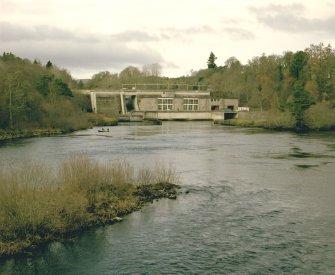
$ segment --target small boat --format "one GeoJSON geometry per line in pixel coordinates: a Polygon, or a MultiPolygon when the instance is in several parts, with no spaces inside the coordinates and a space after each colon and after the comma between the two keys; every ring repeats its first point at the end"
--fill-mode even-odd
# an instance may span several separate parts
{"type": "Polygon", "coordinates": [[[109,128],[106,129],[102,128],[103,129],[98,129],[98,132],[109,132],[109,128]]]}

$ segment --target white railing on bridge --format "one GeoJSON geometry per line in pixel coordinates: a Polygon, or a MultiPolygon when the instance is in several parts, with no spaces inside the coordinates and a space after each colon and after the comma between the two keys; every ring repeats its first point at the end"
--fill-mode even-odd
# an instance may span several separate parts
{"type": "Polygon", "coordinates": [[[193,84],[174,84],[154,83],[136,83],[132,84],[122,84],[122,89],[125,90],[156,90],[183,91],[207,91],[208,87],[207,85],[193,84]]]}

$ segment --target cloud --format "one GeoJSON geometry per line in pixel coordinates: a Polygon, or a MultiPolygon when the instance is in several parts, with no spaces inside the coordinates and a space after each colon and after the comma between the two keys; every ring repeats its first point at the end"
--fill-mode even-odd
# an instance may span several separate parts
{"type": "Polygon", "coordinates": [[[48,40],[53,41],[65,41],[63,40],[70,41],[68,40],[77,41],[95,41],[98,39],[92,36],[86,37],[82,37],[77,34],[73,32],[50,26],[46,25],[42,25],[29,27],[22,26],[17,24],[13,24],[8,22],[0,22],[0,42],[18,41],[16,42],[25,41],[44,41],[48,40]]]}
{"type": "Polygon", "coordinates": [[[112,39],[121,42],[158,42],[164,40],[170,40],[178,38],[183,39],[190,36],[195,35],[215,33],[215,30],[209,26],[205,25],[200,26],[184,28],[169,27],[160,28],[151,32],[139,30],[129,30],[115,34],[111,34],[110,37],[112,39]]]}
{"type": "Polygon", "coordinates": [[[45,26],[45,27],[41,26],[30,28],[17,25],[6,22],[0,22],[0,27],[1,31],[0,36],[0,41],[3,42],[11,41],[38,40],[42,40],[49,39],[54,40],[63,39],[67,39],[71,37],[69,33],[65,31],[50,27],[45,26]]]}
{"type": "Polygon", "coordinates": [[[81,36],[74,32],[68,31],[58,28],[47,26],[24,27],[6,22],[1,22],[0,27],[1,31],[0,36],[0,51],[11,52],[23,58],[28,58],[32,60],[36,58],[40,60],[44,63],[49,60],[58,66],[67,68],[71,70],[80,68],[85,69],[92,69],[111,68],[118,70],[130,65],[140,66],[150,63],[163,63],[164,61],[160,53],[151,48],[144,43],[131,47],[126,43],[131,37],[144,42],[150,38],[146,33],[136,32],[124,32],[121,36],[124,39],[120,39],[120,35],[98,36],[85,35],[81,36]]]}
{"type": "Polygon", "coordinates": [[[37,58],[44,62],[49,60],[58,65],[71,68],[76,67],[82,67],[94,69],[105,66],[110,67],[116,66],[117,67],[127,66],[133,64],[144,64],[158,62],[162,62],[163,59],[159,53],[147,47],[142,47],[139,49],[132,49],[122,44],[108,43],[106,40],[106,43],[83,43],[78,46],[78,44],[73,42],[33,42],[25,44],[16,43],[12,42],[7,44],[8,51],[11,51],[20,56],[32,59],[37,58]]]}
{"type": "Polygon", "coordinates": [[[226,35],[233,40],[240,40],[238,41],[245,40],[252,40],[256,39],[256,34],[252,31],[250,31],[254,29],[251,27],[254,23],[254,22],[248,18],[234,18],[225,17],[221,18],[220,23],[223,27],[222,26],[221,32],[226,35]]]}
{"type": "Polygon", "coordinates": [[[128,30],[130,31],[125,31],[120,33],[111,35],[111,38],[119,41],[126,42],[136,41],[137,42],[145,42],[158,41],[159,39],[159,37],[155,35],[152,35],[148,33],[143,31],[133,30],[128,30]]]}
{"type": "Polygon", "coordinates": [[[215,29],[207,25],[201,25],[199,26],[184,28],[168,27],[159,29],[160,35],[160,37],[166,39],[185,38],[185,37],[194,35],[211,34],[216,33],[215,29]]]}
{"type": "Polygon", "coordinates": [[[301,4],[281,5],[272,5],[274,4],[259,8],[253,7],[249,9],[256,15],[259,22],[273,29],[278,30],[294,33],[305,32],[320,32],[324,34],[335,35],[335,30],[334,26],[335,24],[335,14],[329,17],[324,19],[316,18],[308,18],[301,16],[305,10],[305,6],[301,4]]]}
{"type": "Polygon", "coordinates": [[[181,67],[173,62],[165,62],[167,63],[163,63],[164,67],[171,69],[178,69],[181,67]]]}
{"type": "Polygon", "coordinates": [[[250,40],[255,39],[255,37],[254,33],[248,30],[242,28],[236,27],[225,27],[224,29],[223,27],[223,32],[227,33],[230,36],[234,39],[241,40],[250,40]]]}

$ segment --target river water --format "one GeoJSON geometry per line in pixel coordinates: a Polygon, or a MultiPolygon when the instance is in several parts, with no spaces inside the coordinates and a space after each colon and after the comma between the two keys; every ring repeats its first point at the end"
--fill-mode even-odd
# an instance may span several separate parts
{"type": "Polygon", "coordinates": [[[99,161],[126,160],[137,167],[152,166],[159,162],[173,165],[179,174],[182,187],[177,200],[164,199],[145,206],[142,210],[127,216],[123,222],[95,229],[85,233],[73,241],[64,243],[56,242],[40,249],[29,256],[7,260],[0,264],[0,274],[298,274],[335,274],[335,133],[312,133],[300,135],[293,133],[237,128],[214,125],[209,122],[164,122],[162,126],[140,125],[112,127],[109,133],[98,133],[97,128],[77,132],[66,136],[28,139],[0,144],[0,166],[11,166],[23,161],[41,162],[53,165],[73,154],[83,153],[99,161]]]}

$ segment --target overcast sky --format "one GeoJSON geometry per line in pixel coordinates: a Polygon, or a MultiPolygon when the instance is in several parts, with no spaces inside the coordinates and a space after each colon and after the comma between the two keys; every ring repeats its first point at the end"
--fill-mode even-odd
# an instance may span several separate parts
{"type": "Polygon", "coordinates": [[[0,52],[11,52],[23,58],[38,59],[44,64],[49,60],[58,66],[66,69],[76,78],[87,78],[100,71],[118,72],[130,65],[141,68],[146,64],[157,63],[161,64],[165,76],[175,77],[190,74],[191,70],[206,68],[206,62],[212,50],[217,57],[216,65],[223,65],[229,57],[234,56],[244,64],[255,56],[275,54],[280,54],[288,50],[295,51],[304,49],[313,44],[321,43],[335,45],[335,2],[331,0],[212,0],[201,1],[191,0],[49,0],[0,0],[0,52]]]}

